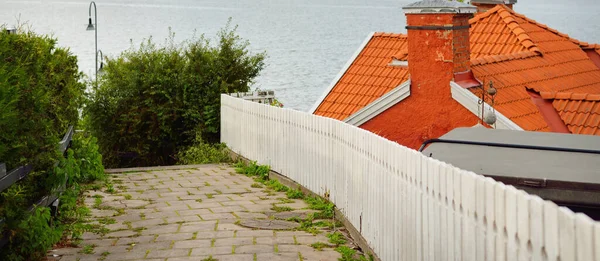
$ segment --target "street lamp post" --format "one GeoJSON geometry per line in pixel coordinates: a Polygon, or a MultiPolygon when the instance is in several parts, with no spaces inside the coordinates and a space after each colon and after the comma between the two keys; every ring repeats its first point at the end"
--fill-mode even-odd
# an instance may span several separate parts
{"type": "Polygon", "coordinates": [[[98,56],[99,53],[100,57],[100,67],[101,68],[97,69],[96,78],[98,74],[102,75],[103,71],[103,54],[101,50],[98,50],[96,53],[96,60],[98,56]]]}
{"type": "Polygon", "coordinates": [[[96,89],[98,85],[97,75],[98,77],[98,49],[97,44],[98,40],[97,33],[97,9],[96,5],[94,1],[91,1],[89,7],[89,23],[87,27],[88,32],[89,31],[94,30],[95,32],[95,75],[96,89]],[[92,19],[91,14],[92,4],[94,7],[94,23],[92,23],[92,19]]]}

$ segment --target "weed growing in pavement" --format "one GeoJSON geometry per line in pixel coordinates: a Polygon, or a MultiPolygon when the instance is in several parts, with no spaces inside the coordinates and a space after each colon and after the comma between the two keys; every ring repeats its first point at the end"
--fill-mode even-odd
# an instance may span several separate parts
{"type": "Polygon", "coordinates": [[[99,209],[101,204],[103,203],[102,198],[98,197],[95,197],[94,204],[93,203],[93,208],[99,209]]]}
{"type": "Polygon", "coordinates": [[[87,254],[91,254],[95,253],[94,248],[95,250],[96,245],[92,244],[90,245],[85,245],[81,251],[80,252],[80,253],[87,254]]]}
{"type": "Polygon", "coordinates": [[[286,194],[288,198],[293,199],[303,199],[305,195],[304,194],[300,189],[301,188],[297,188],[296,190],[292,189],[288,190],[286,194]]]}
{"type": "Polygon", "coordinates": [[[286,203],[294,203],[295,201],[291,199],[287,198],[278,198],[276,199],[280,201],[280,202],[285,204],[286,203]]]}
{"type": "Polygon", "coordinates": [[[106,260],[107,256],[110,255],[110,252],[106,251],[102,253],[100,258],[97,260],[101,261],[106,260]]]}
{"type": "Polygon", "coordinates": [[[322,251],[323,248],[329,247],[330,246],[322,242],[316,242],[310,245],[310,246],[319,251],[322,251]]]}
{"type": "Polygon", "coordinates": [[[342,233],[335,231],[337,232],[327,234],[327,238],[329,239],[329,242],[337,246],[344,244],[347,242],[343,234],[342,233]]]}
{"type": "Polygon", "coordinates": [[[274,179],[272,180],[268,180],[265,184],[268,188],[272,189],[278,192],[286,192],[290,189],[288,187],[280,183],[278,180],[274,179]]]}
{"type": "Polygon", "coordinates": [[[373,261],[374,257],[370,254],[368,258],[361,254],[356,257],[357,255],[357,251],[347,246],[340,246],[334,249],[338,252],[343,256],[337,260],[342,261],[373,261]]]}
{"type": "Polygon", "coordinates": [[[314,213],[316,219],[322,219],[333,218],[334,212],[334,204],[326,200],[319,197],[313,196],[308,196],[310,197],[305,197],[305,201],[309,206],[310,209],[316,210],[320,210],[320,212],[314,213]]]}
{"type": "Polygon", "coordinates": [[[247,176],[256,177],[261,181],[265,181],[269,180],[269,173],[270,167],[267,165],[257,165],[255,160],[251,162],[248,165],[242,161],[238,161],[234,166],[237,173],[243,174],[247,176]]]}
{"type": "Polygon", "coordinates": [[[113,184],[109,182],[106,182],[105,185],[107,187],[106,192],[112,194],[113,194],[117,191],[114,188],[113,184]]]}
{"type": "Polygon", "coordinates": [[[280,206],[272,205],[274,206],[270,209],[277,212],[282,212],[291,211],[294,209],[288,206],[280,206]]]}
{"type": "Polygon", "coordinates": [[[99,218],[98,221],[101,224],[107,225],[111,224],[115,224],[116,222],[117,221],[113,218],[107,217],[101,217],[103,218],[99,218]]]}
{"type": "Polygon", "coordinates": [[[329,229],[331,229],[340,228],[344,226],[343,223],[337,220],[327,221],[329,220],[321,220],[314,223],[314,225],[318,227],[326,227],[329,229]]]}
{"type": "MultiPolygon", "coordinates": [[[[314,219],[332,219],[334,216],[335,205],[327,200],[317,196],[306,196],[302,191],[300,187],[296,189],[291,189],[274,179],[269,180],[268,176],[269,170],[269,166],[263,165],[257,165],[255,161],[247,164],[239,160],[234,166],[238,173],[254,177],[257,182],[251,186],[258,189],[263,183],[268,189],[262,190],[270,196],[278,194],[272,191],[285,192],[288,199],[282,198],[277,198],[283,203],[289,203],[294,202],[290,199],[303,199],[308,205],[310,209],[317,210],[320,212],[311,213],[304,219],[297,217],[290,218],[288,221],[294,221],[300,223],[298,230],[306,231],[315,235],[322,232],[317,228],[324,228],[333,229],[336,227],[344,227],[341,222],[334,220],[330,221],[322,220],[313,223],[314,219]]],[[[330,241],[336,245],[344,244],[346,241],[341,233],[337,232],[331,235],[330,241]]],[[[287,206],[278,206],[274,204],[271,210],[278,212],[290,211],[294,209],[287,206]]],[[[270,199],[267,197],[259,197],[259,199],[264,200],[270,199]]]]}

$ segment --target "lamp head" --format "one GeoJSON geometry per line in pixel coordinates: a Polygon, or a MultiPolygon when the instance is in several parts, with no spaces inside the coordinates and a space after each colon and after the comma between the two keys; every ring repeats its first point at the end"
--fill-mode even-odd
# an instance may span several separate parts
{"type": "Polygon", "coordinates": [[[14,27],[8,27],[7,29],[6,27],[6,32],[9,34],[15,34],[17,33],[17,29],[14,27]]]}
{"type": "Polygon", "coordinates": [[[105,71],[103,68],[103,61],[102,63],[101,61],[100,66],[97,72],[97,75],[100,76],[104,75],[105,71]]]}
{"type": "Polygon", "coordinates": [[[94,24],[92,23],[92,19],[90,16],[89,21],[89,23],[86,30],[88,31],[92,31],[95,30],[94,24]]]}

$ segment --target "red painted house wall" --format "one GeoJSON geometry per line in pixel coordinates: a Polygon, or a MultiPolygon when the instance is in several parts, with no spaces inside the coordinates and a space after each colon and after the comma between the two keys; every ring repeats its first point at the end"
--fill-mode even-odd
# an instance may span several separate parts
{"type": "Polygon", "coordinates": [[[449,96],[450,86],[446,88],[438,88],[429,92],[412,89],[409,97],[360,126],[362,128],[370,131],[381,136],[413,149],[418,149],[425,140],[437,138],[458,127],[471,127],[478,123],[478,117],[469,111],[449,96]]]}
{"type": "Polygon", "coordinates": [[[418,149],[425,140],[439,137],[457,127],[470,127],[478,124],[478,118],[452,98],[450,84],[454,74],[470,70],[469,62],[470,58],[469,41],[468,20],[473,15],[452,13],[438,14],[419,14],[407,14],[407,24],[414,27],[408,28],[408,58],[411,83],[411,93],[409,97],[364,124],[360,127],[414,149],[418,149]],[[432,30],[424,28],[434,26],[447,26],[450,25],[462,29],[446,30],[432,30]]]}

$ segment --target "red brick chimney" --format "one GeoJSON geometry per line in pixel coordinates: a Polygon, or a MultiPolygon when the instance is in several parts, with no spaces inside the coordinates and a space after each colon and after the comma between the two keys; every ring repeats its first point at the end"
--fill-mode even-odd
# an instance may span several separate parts
{"type": "Polygon", "coordinates": [[[497,5],[502,5],[502,4],[510,8],[511,9],[513,9],[513,5],[517,3],[517,0],[471,0],[471,4],[477,7],[477,13],[489,11],[488,10],[493,8],[497,5]]]}
{"type": "Polygon", "coordinates": [[[445,0],[424,0],[403,7],[407,20],[409,69],[411,80],[411,89],[432,89],[445,88],[450,96],[449,82],[457,75],[466,75],[470,74],[469,20],[476,11],[476,7],[463,3],[445,0]]]}

